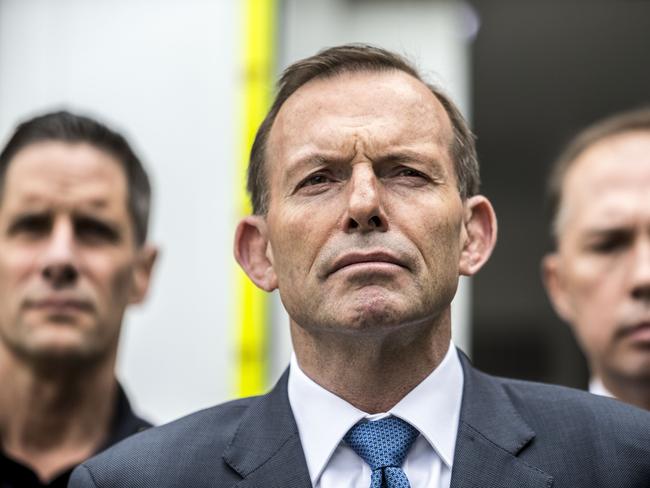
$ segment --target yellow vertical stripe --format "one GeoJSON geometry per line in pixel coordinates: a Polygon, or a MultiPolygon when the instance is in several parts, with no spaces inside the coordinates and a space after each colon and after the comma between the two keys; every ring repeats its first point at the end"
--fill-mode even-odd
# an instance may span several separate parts
{"type": "MultiPolygon", "coordinates": [[[[244,34],[243,47],[242,79],[243,93],[241,100],[241,124],[238,175],[238,210],[241,217],[251,212],[250,202],[245,190],[247,169],[250,149],[257,129],[266,114],[272,99],[275,35],[276,0],[244,0],[240,3],[244,9],[242,30],[244,34]]],[[[237,271],[236,361],[235,395],[248,396],[262,393],[267,388],[268,358],[268,309],[266,293],[256,288],[242,271],[237,271]]]]}

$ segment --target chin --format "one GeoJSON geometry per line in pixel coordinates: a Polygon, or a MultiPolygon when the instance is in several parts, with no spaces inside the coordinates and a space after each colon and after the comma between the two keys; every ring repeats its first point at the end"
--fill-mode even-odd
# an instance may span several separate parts
{"type": "MultiPolygon", "coordinates": [[[[107,356],[107,347],[103,347],[99,344],[80,334],[65,334],[64,336],[54,337],[32,337],[30,342],[13,345],[12,350],[27,363],[46,373],[48,369],[70,370],[72,368],[84,368],[97,363],[107,356]]],[[[56,375],[56,370],[50,372],[56,375]]]]}
{"type": "Polygon", "coordinates": [[[399,320],[398,314],[391,310],[371,310],[358,313],[343,321],[340,328],[346,328],[353,331],[357,331],[378,332],[387,328],[395,327],[399,320]]]}
{"type": "Polygon", "coordinates": [[[639,352],[626,351],[625,358],[620,358],[618,362],[608,364],[604,367],[605,375],[624,383],[647,385],[650,389],[650,353],[646,354],[639,354],[639,352]]]}
{"type": "Polygon", "coordinates": [[[650,385],[650,350],[648,350],[643,353],[638,353],[638,358],[634,363],[629,369],[630,375],[637,379],[637,380],[650,385]]]}
{"type": "Polygon", "coordinates": [[[409,324],[421,322],[423,317],[411,306],[391,300],[376,299],[354,304],[356,305],[346,314],[343,310],[337,317],[338,321],[345,327],[357,331],[377,332],[396,329],[409,324]]]}

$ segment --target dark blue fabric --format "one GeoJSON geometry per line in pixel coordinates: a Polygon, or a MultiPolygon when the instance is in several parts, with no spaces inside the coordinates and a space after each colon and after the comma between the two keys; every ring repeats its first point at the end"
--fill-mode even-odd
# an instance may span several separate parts
{"type": "Polygon", "coordinates": [[[372,473],[370,488],[410,488],[409,482],[401,467],[412,445],[419,433],[413,426],[401,419],[392,416],[376,421],[362,421],[353,426],[344,437],[346,443],[370,466],[372,473]]]}
{"type": "MultiPolygon", "coordinates": [[[[494,377],[478,372],[461,353],[464,381],[460,420],[451,476],[451,488],[650,488],[650,413],[613,400],[566,388],[494,377]]],[[[172,423],[137,434],[85,463],[74,471],[69,488],[309,488],[311,483],[300,439],[287,396],[287,373],[268,395],[235,401],[196,413],[172,423]]]]}

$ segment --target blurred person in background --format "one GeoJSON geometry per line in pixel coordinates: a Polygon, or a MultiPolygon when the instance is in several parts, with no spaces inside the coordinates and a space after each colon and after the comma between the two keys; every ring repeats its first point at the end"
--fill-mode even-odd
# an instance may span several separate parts
{"type": "Polygon", "coordinates": [[[613,397],[650,411],[650,107],[615,115],[589,127],[575,137],[555,163],[548,183],[552,215],[552,230],[557,249],[542,260],[545,285],[555,310],[571,327],[586,357],[591,373],[590,392],[613,397]]]}
{"type": "Polygon", "coordinates": [[[294,353],[288,370],[269,394],[231,401],[134,436],[77,467],[71,478],[70,488],[126,487],[177,488],[194,487],[439,488],[462,487],[646,488],[650,475],[650,413],[572,389],[493,377],[477,371],[451,341],[451,305],[460,275],[474,275],[489,258],[496,239],[496,219],[489,199],[479,194],[479,170],[472,133],[457,108],[441,91],[425,83],[415,68],[401,56],[378,48],[356,44],[330,48],[290,66],[283,74],[275,101],[258,131],[251,153],[248,178],[254,213],[240,220],[235,237],[235,257],[255,285],[268,292],[278,289],[289,316],[294,353]]]}
{"type": "Polygon", "coordinates": [[[0,155],[0,488],[66,487],[72,468],[93,454],[151,425],[134,415],[114,373],[119,334],[126,306],[143,301],[147,291],[157,250],[146,242],[151,189],[146,172],[124,137],[92,119],[63,111],[35,117],[19,125],[0,155]]]}

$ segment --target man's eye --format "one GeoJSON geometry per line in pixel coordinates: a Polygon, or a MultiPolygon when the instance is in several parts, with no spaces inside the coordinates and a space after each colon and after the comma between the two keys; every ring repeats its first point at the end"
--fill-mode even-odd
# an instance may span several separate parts
{"type": "Polygon", "coordinates": [[[299,184],[299,188],[318,185],[330,182],[332,179],[324,173],[316,173],[311,175],[306,178],[299,184]]]}
{"type": "Polygon", "coordinates": [[[9,235],[18,235],[23,234],[31,236],[35,236],[47,234],[50,230],[52,222],[50,217],[46,215],[31,215],[18,218],[9,226],[9,235]]]}
{"type": "Polygon", "coordinates": [[[423,173],[419,171],[412,168],[406,167],[401,167],[396,169],[394,173],[393,173],[395,177],[404,178],[414,181],[420,182],[429,180],[429,178],[423,173]]]}
{"type": "Polygon", "coordinates": [[[114,228],[107,224],[98,220],[87,218],[80,218],[75,221],[75,232],[79,239],[89,242],[107,242],[111,243],[119,241],[119,233],[114,228]]]}
{"type": "Polygon", "coordinates": [[[629,237],[620,235],[622,236],[614,236],[592,243],[589,247],[592,252],[599,254],[608,254],[616,252],[626,247],[629,241],[629,237]]]}
{"type": "Polygon", "coordinates": [[[421,176],[423,175],[419,172],[410,168],[403,168],[398,171],[398,176],[403,176],[414,177],[421,176]]]}

